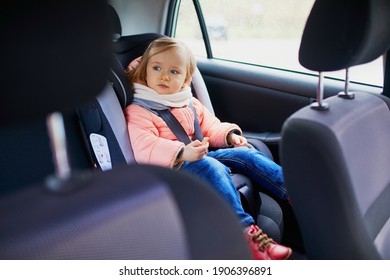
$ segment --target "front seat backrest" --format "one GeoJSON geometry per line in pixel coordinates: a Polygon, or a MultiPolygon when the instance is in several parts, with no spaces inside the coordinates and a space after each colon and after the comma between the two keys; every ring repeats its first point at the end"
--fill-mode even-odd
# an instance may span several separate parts
{"type": "MultiPolygon", "coordinates": [[[[6,80],[2,80],[7,90],[0,92],[1,100],[0,125],[9,127],[19,123],[27,123],[31,118],[48,123],[50,138],[56,165],[56,173],[44,183],[31,184],[19,189],[8,188],[6,193],[0,192],[0,259],[168,259],[250,259],[250,253],[240,225],[231,209],[201,182],[193,177],[180,174],[168,169],[135,165],[127,165],[117,169],[99,173],[77,172],[68,168],[66,139],[61,114],[53,111],[69,111],[71,107],[80,106],[94,97],[102,90],[108,78],[109,60],[112,54],[107,17],[107,2],[102,0],[85,1],[69,0],[65,1],[35,1],[30,4],[11,0],[1,12],[3,38],[1,67],[2,73],[1,79],[10,77],[10,69],[16,69],[22,65],[23,75],[29,77],[9,87],[6,80]],[[24,112],[20,100],[29,101],[24,112]],[[211,223],[214,227],[204,230],[211,223]],[[58,58],[59,64],[52,63],[58,58]]],[[[40,157],[32,152],[29,156],[40,157]]]]}
{"type": "MultiPolygon", "coordinates": [[[[390,161],[390,121],[389,100],[384,96],[360,92],[353,94],[345,93],[327,98],[322,106],[308,106],[293,114],[285,123],[282,130],[281,157],[286,183],[301,230],[308,258],[313,259],[390,259],[390,203],[390,175],[388,168],[390,161]]],[[[302,39],[299,56],[301,64],[309,69],[318,71],[339,70],[370,61],[385,53],[390,45],[389,21],[390,17],[390,3],[386,0],[359,1],[347,0],[339,1],[317,0],[308,19],[302,39]]]]}

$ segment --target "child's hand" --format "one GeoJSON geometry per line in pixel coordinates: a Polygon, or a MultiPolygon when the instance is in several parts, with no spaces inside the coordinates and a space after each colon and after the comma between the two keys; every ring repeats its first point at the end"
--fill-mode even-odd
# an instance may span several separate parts
{"type": "Polygon", "coordinates": [[[142,58],[142,56],[141,56],[137,58],[130,62],[130,63],[127,68],[127,72],[128,70],[129,72],[133,70],[139,66],[137,65],[139,65],[142,58]]]}
{"type": "Polygon", "coordinates": [[[202,143],[198,140],[196,140],[185,146],[183,152],[181,156],[178,160],[180,162],[185,162],[183,161],[189,162],[193,162],[201,159],[206,155],[208,150],[209,144],[208,142],[202,145],[202,143]]]}
{"type": "Polygon", "coordinates": [[[247,139],[245,137],[238,135],[234,133],[230,133],[228,136],[228,140],[227,138],[229,144],[235,146],[233,147],[246,146],[248,144],[247,139]]]}

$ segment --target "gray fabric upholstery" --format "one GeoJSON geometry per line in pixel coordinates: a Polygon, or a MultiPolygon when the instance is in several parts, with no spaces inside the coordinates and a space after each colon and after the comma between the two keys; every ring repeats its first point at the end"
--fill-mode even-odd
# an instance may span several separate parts
{"type": "Polygon", "coordinates": [[[196,95],[197,99],[213,114],[215,114],[207,88],[202,76],[198,68],[197,67],[192,78],[192,86],[196,95]]]}
{"type": "Polygon", "coordinates": [[[110,84],[108,84],[102,93],[97,97],[97,101],[98,101],[103,113],[107,120],[110,125],[113,132],[116,140],[118,141],[121,152],[125,158],[126,162],[129,164],[135,162],[127,128],[127,124],[122,109],[121,105],[115,92],[110,84]]]}
{"type": "Polygon", "coordinates": [[[320,259],[366,259],[389,258],[389,227],[390,207],[388,202],[390,187],[390,174],[388,170],[390,163],[390,150],[387,145],[390,141],[390,113],[387,105],[381,97],[365,93],[356,93],[355,99],[349,100],[337,97],[328,98],[329,110],[319,111],[307,107],[295,113],[288,119],[283,127],[282,135],[281,158],[284,169],[286,183],[302,232],[306,250],[309,258],[320,259]]]}
{"type": "Polygon", "coordinates": [[[0,197],[0,259],[217,259],[250,259],[250,254],[240,226],[232,210],[218,197],[199,181],[191,177],[166,169],[148,166],[131,165],[91,176],[68,191],[58,193],[47,190],[44,185],[31,186],[22,193],[18,192],[0,197]],[[203,225],[215,225],[206,230],[203,225]],[[201,202],[206,203],[199,208],[201,202]]]}

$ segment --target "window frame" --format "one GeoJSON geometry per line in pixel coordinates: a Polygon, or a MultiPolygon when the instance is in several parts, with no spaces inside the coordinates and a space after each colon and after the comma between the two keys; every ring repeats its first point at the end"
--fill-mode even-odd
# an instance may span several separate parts
{"type": "MultiPolygon", "coordinates": [[[[195,10],[197,16],[198,22],[202,35],[202,39],[205,47],[206,57],[208,59],[212,59],[235,63],[263,68],[288,72],[308,76],[313,76],[318,77],[319,73],[307,70],[307,72],[299,69],[294,69],[282,68],[278,66],[260,64],[258,63],[242,61],[225,58],[214,57],[213,54],[211,43],[208,33],[206,24],[203,12],[199,0],[192,0],[195,10]]],[[[174,11],[171,19],[166,29],[166,35],[173,37],[175,38],[180,6],[182,0],[171,0],[170,4],[175,7],[169,11],[174,11]]],[[[379,89],[384,89],[385,81],[386,80],[385,69],[387,67],[384,67],[383,72],[383,85],[371,84],[367,82],[361,81],[354,81],[356,80],[349,81],[349,84],[354,84],[358,86],[367,86],[372,87],[376,91],[379,89]]],[[[345,82],[345,77],[343,78],[332,76],[327,75],[327,72],[325,72],[323,77],[327,80],[331,80],[345,82]]],[[[383,54],[383,59],[384,65],[388,64],[386,58],[386,54],[383,54]]],[[[390,89],[389,94],[390,96],[390,89]]]]}
{"type": "MultiPolygon", "coordinates": [[[[211,45],[206,25],[201,7],[201,6],[198,0],[192,0],[198,21],[199,26],[201,31],[203,43],[204,43],[206,53],[206,57],[210,59],[215,58],[213,57],[211,45]]],[[[171,4],[173,8],[169,10],[175,11],[174,12],[174,16],[173,14],[170,23],[171,24],[167,24],[166,35],[173,37],[175,37],[180,6],[181,4],[181,0],[171,0],[171,4]]]]}

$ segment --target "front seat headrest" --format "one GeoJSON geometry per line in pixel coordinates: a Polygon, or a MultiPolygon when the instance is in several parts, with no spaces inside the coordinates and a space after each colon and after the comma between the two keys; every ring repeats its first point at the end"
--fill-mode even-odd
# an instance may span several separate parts
{"type": "Polygon", "coordinates": [[[114,40],[119,38],[122,34],[122,29],[121,22],[119,16],[113,6],[109,5],[108,6],[108,15],[110,23],[111,30],[110,31],[113,36],[113,38],[114,40]]]}
{"type": "Polygon", "coordinates": [[[1,39],[0,50],[1,71],[0,76],[2,88],[0,95],[0,124],[13,122],[45,116],[54,111],[65,111],[88,101],[102,90],[106,84],[111,56],[111,35],[109,31],[107,4],[105,0],[92,0],[40,1],[8,1],[3,5],[0,14],[0,35],[1,39]]]}
{"type": "Polygon", "coordinates": [[[302,38],[299,53],[299,60],[302,66],[314,71],[334,71],[369,62],[375,59],[386,52],[390,45],[390,1],[386,0],[316,0],[307,21],[302,38]]]}

